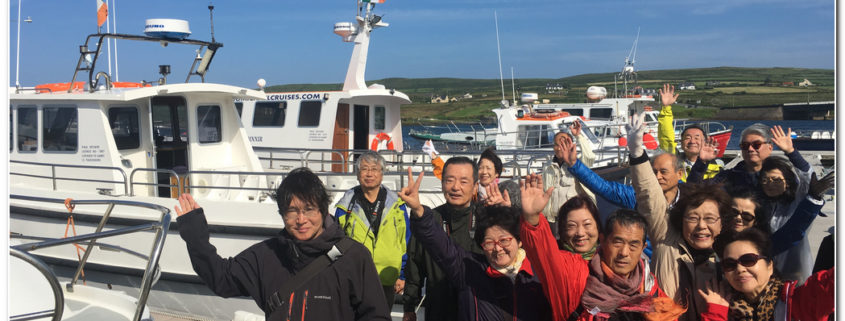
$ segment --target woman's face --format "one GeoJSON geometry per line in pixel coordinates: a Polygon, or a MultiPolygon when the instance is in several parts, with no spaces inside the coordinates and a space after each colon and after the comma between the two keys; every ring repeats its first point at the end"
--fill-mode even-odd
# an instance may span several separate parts
{"type": "Polygon", "coordinates": [[[595,246],[598,241],[598,237],[599,233],[597,223],[587,208],[581,208],[570,211],[566,216],[564,237],[563,241],[568,244],[578,253],[585,253],[589,251],[595,246]]]}
{"type": "Polygon", "coordinates": [[[485,158],[480,160],[478,169],[479,177],[480,184],[485,187],[492,182],[498,177],[493,162],[485,158]]]}
{"type": "Polygon", "coordinates": [[[688,208],[683,217],[683,229],[682,233],[684,238],[689,245],[696,249],[702,250],[711,248],[715,237],[720,233],[722,226],[718,205],[715,201],[710,200],[706,200],[698,208],[688,208]]]}
{"type": "Polygon", "coordinates": [[[755,222],[756,218],[755,214],[756,206],[752,199],[745,198],[733,198],[732,211],[723,217],[723,221],[727,228],[736,232],[739,232],[752,226],[755,222]]]}
{"type": "Polygon", "coordinates": [[[722,260],[724,275],[732,287],[750,300],[754,300],[764,290],[770,279],[773,273],[773,265],[771,261],[765,259],[753,260],[753,255],[760,255],[755,246],[750,241],[736,241],[729,244],[725,247],[722,260]],[[742,263],[751,264],[751,266],[746,266],[742,263]]]}
{"type": "Polygon", "coordinates": [[[521,247],[521,243],[515,239],[511,233],[497,225],[495,225],[485,230],[485,236],[482,247],[489,263],[495,268],[501,268],[513,265],[518,257],[519,248],[521,247]]]}
{"type": "Polygon", "coordinates": [[[784,178],[784,174],[778,169],[772,169],[768,171],[761,174],[761,185],[764,193],[769,197],[777,197],[783,194],[787,189],[787,184],[784,178]]]}

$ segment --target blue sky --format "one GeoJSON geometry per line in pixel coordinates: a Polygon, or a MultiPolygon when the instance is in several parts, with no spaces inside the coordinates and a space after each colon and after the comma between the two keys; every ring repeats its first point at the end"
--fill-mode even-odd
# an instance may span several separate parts
{"type": "MultiPolygon", "coordinates": [[[[391,27],[376,30],[372,39],[366,79],[371,80],[389,77],[426,78],[430,77],[499,78],[493,11],[498,13],[504,75],[509,78],[511,66],[517,78],[555,78],[587,73],[615,72],[620,70],[640,27],[641,31],[636,60],[637,70],[647,70],[722,66],[835,68],[834,0],[667,0],[645,1],[527,0],[387,0],[375,9],[391,27]]],[[[296,83],[342,83],[353,46],[332,33],[333,23],[354,20],[355,0],[246,0],[242,1],[214,1],[215,39],[225,45],[216,57],[206,81],[253,87],[257,78],[265,78],[269,85],[296,83]]],[[[40,83],[69,81],[78,57],[78,48],[87,34],[96,32],[95,1],[22,0],[22,16],[34,20],[21,28],[21,85],[28,86],[40,83]]],[[[193,39],[210,40],[207,1],[116,0],[117,32],[141,34],[147,18],[173,18],[189,20],[193,39]]],[[[131,44],[123,41],[118,45],[120,81],[155,80],[159,64],[172,64],[171,82],[184,80],[195,46],[171,46],[164,48],[152,43],[131,44]]],[[[9,2],[9,84],[14,84],[18,1],[9,2]]]]}

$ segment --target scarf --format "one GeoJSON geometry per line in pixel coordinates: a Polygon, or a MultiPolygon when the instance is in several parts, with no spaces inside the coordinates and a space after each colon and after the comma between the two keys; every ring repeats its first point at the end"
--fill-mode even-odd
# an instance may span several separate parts
{"type": "Polygon", "coordinates": [[[581,255],[584,260],[589,262],[594,256],[596,252],[598,247],[598,243],[597,243],[589,250],[587,252],[581,253],[576,252],[574,248],[570,247],[572,246],[567,243],[559,240],[560,246],[562,249],[575,254],[581,255]]]}
{"type": "Polygon", "coordinates": [[[594,321],[604,321],[616,316],[623,320],[628,317],[639,318],[652,321],[661,321],[674,320],[688,310],[667,297],[653,297],[650,293],[655,283],[645,259],[638,260],[637,266],[627,278],[617,275],[606,265],[601,260],[601,253],[592,258],[588,264],[590,274],[580,302],[586,310],[591,312],[598,310],[594,315],[594,321]]]}
{"type": "Polygon", "coordinates": [[[510,278],[513,282],[514,281],[518,273],[525,258],[526,254],[522,248],[518,248],[517,256],[515,261],[512,265],[500,268],[495,268],[498,272],[503,274],[510,278]]]}
{"type": "Polygon", "coordinates": [[[735,294],[730,306],[730,312],[733,320],[740,321],[769,321],[774,319],[774,315],[775,307],[780,295],[780,292],[784,284],[783,280],[773,275],[767,285],[763,292],[759,294],[755,301],[750,301],[743,295],[739,294],[735,294]]]}

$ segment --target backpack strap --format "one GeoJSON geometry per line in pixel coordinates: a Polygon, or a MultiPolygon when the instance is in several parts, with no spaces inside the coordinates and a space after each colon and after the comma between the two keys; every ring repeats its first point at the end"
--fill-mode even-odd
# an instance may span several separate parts
{"type": "Polygon", "coordinates": [[[585,310],[582,304],[579,303],[576,309],[571,313],[567,319],[567,321],[577,321],[585,310]]]}
{"type": "Polygon", "coordinates": [[[292,278],[288,279],[282,287],[277,291],[273,293],[266,299],[267,307],[270,313],[285,305],[286,302],[285,297],[290,297],[290,294],[306,283],[315,276],[324,270],[343,255],[347,251],[351,248],[355,241],[348,237],[345,237],[333,245],[327,253],[316,258],[304,268],[296,273],[292,278]]]}

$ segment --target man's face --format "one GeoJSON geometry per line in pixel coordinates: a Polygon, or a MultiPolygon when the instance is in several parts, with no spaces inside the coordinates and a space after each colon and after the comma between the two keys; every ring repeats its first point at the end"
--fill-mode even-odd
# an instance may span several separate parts
{"type": "Polygon", "coordinates": [[[302,241],[313,239],[323,232],[323,216],[317,205],[304,202],[294,195],[286,212],[282,214],[285,226],[285,230],[296,239],[302,241]]]}
{"type": "Polygon", "coordinates": [[[358,180],[363,189],[369,189],[378,188],[381,184],[383,179],[383,175],[381,166],[376,162],[370,162],[362,161],[358,170],[358,180]]]}
{"type": "Polygon", "coordinates": [[[682,137],[682,143],[681,145],[684,150],[684,153],[688,155],[698,155],[700,152],[705,139],[703,131],[696,128],[692,128],[685,131],[682,137]]]}
{"type": "Polygon", "coordinates": [[[742,138],[740,145],[741,149],[741,153],[744,161],[748,162],[753,165],[761,165],[764,160],[769,157],[773,149],[772,144],[766,142],[765,138],[756,134],[748,134],[742,138]]]}
{"type": "Polygon", "coordinates": [[[674,169],[675,163],[674,155],[668,154],[662,154],[655,158],[652,164],[652,168],[663,191],[665,193],[676,188],[679,180],[682,176],[683,169],[674,169]]]}
{"type": "Polygon", "coordinates": [[[644,248],[644,239],[645,233],[641,227],[635,224],[624,226],[614,222],[612,231],[608,236],[603,236],[600,242],[601,252],[601,260],[616,274],[620,276],[627,277],[636,267],[639,261],[644,248]]]}
{"type": "Polygon", "coordinates": [[[474,179],[472,164],[462,164],[451,164],[445,168],[442,177],[442,190],[448,204],[458,207],[468,207],[477,190],[477,185],[474,179]]]}

